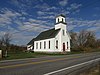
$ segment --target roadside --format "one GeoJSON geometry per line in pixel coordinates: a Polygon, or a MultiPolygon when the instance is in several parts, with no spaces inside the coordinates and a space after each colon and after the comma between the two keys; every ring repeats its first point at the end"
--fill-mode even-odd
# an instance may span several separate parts
{"type": "MultiPolygon", "coordinates": [[[[33,58],[41,57],[50,56],[60,56],[65,55],[78,54],[82,53],[83,54],[95,52],[100,52],[100,49],[96,50],[90,52],[78,51],[65,52],[61,53],[51,53],[37,52],[30,52],[22,51],[10,52],[11,51],[8,52],[6,57],[4,56],[2,57],[4,58],[0,59],[2,61],[3,60],[7,60],[20,59],[33,58]]],[[[5,54],[1,54],[3,55],[5,54]]]]}
{"type": "MultiPolygon", "coordinates": [[[[93,58],[93,62],[94,61],[98,60],[96,59],[100,57],[100,53],[96,53],[98,52],[94,53],[90,53],[82,54],[84,53],[79,54],[65,55],[61,56],[63,55],[57,56],[51,56],[53,55],[49,56],[36,58],[31,58],[24,60],[26,59],[19,60],[21,59],[14,60],[10,61],[12,60],[9,61],[9,59],[7,63],[7,61],[2,62],[4,61],[1,61],[0,66],[1,71],[0,71],[0,75],[11,75],[12,73],[18,75],[28,75],[30,72],[30,75],[41,75],[54,71],[61,69],[70,67],[76,65],[78,66],[79,63],[80,65],[86,62],[87,65],[85,66],[89,65],[87,63],[92,61],[93,58]],[[6,72],[2,72],[4,69],[5,71],[6,72]],[[97,60],[94,60],[95,59],[97,60]]],[[[82,66],[77,67],[72,69],[70,69],[66,71],[71,72],[69,71],[77,68],[79,68],[82,66]]],[[[59,74],[61,75],[65,75],[66,74],[59,74]]],[[[63,72],[62,70],[63,73],[65,73],[65,71],[63,72]]]]}
{"type": "Polygon", "coordinates": [[[100,75],[100,64],[97,64],[96,66],[86,71],[85,71],[79,75],[100,75]]]}
{"type": "Polygon", "coordinates": [[[37,53],[29,52],[19,52],[15,53],[8,53],[8,56],[6,57],[4,57],[0,60],[7,60],[20,59],[33,58],[41,57],[50,56],[56,56],[65,55],[78,54],[79,54],[83,52],[75,52],[61,53],[43,53],[35,52],[37,53]]]}

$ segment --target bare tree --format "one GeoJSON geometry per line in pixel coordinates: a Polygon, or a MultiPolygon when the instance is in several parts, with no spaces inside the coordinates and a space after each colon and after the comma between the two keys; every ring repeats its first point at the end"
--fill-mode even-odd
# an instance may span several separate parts
{"type": "Polygon", "coordinates": [[[2,44],[2,42],[0,38],[0,47],[2,44]]]}
{"type": "Polygon", "coordinates": [[[93,47],[91,48],[95,47],[96,43],[96,40],[94,32],[90,31],[87,32],[87,38],[86,36],[87,40],[85,44],[86,47],[93,47]]]}
{"type": "Polygon", "coordinates": [[[0,38],[0,50],[2,46],[2,42],[0,38]]]}
{"type": "Polygon", "coordinates": [[[96,42],[96,47],[100,48],[100,39],[97,39],[96,42]]]}
{"type": "Polygon", "coordinates": [[[70,32],[71,40],[71,48],[76,48],[77,46],[77,33],[76,33],[72,31],[70,32]]]}
{"type": "Polygon", "coordinates": [[[6,57],[7,55],[7,51],[8,53],[10,43],[12,39],[12,35],[9,33],[5,33],[2,37],[1,39],[2,43],[2,45],[6,47],[5,54],[6,57]]]}
{"type": "Polygon", "coordinates": [[[78,46],[84,46],[87,40],[88,32],[84,30],[80,31],[80,32],[77,37],[77,42],[78,46]]]}
{"type": "Polygon", "coordinates": [[[71,40],[71,45],[73,50],[74,48],[75,52],[76,50],[79,51],[83,51],[87,50],[86,51],[91,49],[89,48],[94,48],[96,44],[96,40],[94,32],[90,31],[82,30],[83,31],[78,32],[80,33],[70,32],[71,40]]]}
{"type": "Polygon", "coordinates": [[[80,32],[77,37],[77,43],[80,50],[87,52],[88,50],[88,52],[93,50],[93,49],[95,46],[96,40],[94,32],[90,31],[83,30],[81,31],[80,32]]]}

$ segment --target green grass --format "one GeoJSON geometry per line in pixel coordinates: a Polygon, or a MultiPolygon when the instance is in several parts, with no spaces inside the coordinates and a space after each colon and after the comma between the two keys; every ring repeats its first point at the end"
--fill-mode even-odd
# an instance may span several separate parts
{"type": "MultiPolygon", "coordinates": [[[[1,60],[5,60],[18,59],[31,58],[41,57],[46,56],[57,56],[66,55],[77,54],[84,53],[84,52],[82,52],[73,50],[72,52],[60,53],[50,53],[36,52],[35,53],[29,52],[17,52],[19,51],[15,52],[12,52],[8,53],[8,57],[6,57],[2,59],[0,59],[1,60]]],[[[100,48],[98,49],[94,49],[93,52],[100,52],[100,48]]],[[[86,51],[85,54],[86,53],[87,53],[86,51]]]]}
{"type": "Polygon", "coordinates": [[[32,53],[21,52],[19,53],[8,53],[8,56],[3,58],[3,60],[4,60],[17,59],[30,58],[34,58],[36,56],[32,53]]]}
{"type": "Polygon", "coordinates": [[[18,59],[31,58],[41,57],[46,56],[57,56],[66,55],[75,54],[79,54],[81,52],[75,52],[61,53],[44,53],[40,52],[42,53],[36,52],[37,53],[27,52],[20,52],[16,53],[8,53],[8,56],[2,59],[3,60],[9,60],[14,59],[18,59]]]}

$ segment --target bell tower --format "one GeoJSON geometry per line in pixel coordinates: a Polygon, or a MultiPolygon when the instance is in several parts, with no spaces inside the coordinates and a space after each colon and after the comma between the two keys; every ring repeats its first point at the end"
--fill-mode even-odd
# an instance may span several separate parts
{"type": "Polygon", "coordinates": [[[55,30],[58,29],[62,29],[62,28],[66,29],[66,21],[65,16],[61,14],[62,15],[60,15],[56,17],[56,21],[55,30]]]}
{"type": "Polygon", "coordinates": [[[61,23],[66,23],[65,20],[65,16],[61,14],[62,15],[57,16],[56,19],[56,24],[61,23]]]}

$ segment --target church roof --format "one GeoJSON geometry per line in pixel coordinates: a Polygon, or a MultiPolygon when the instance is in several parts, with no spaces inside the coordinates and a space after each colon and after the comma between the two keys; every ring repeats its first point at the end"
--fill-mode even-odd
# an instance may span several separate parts
{"type": "Polygon", "coordinates": [[[28,44],[29,45],[33,43],[35,41],[42,40],[46,39],[53,38],[56,36],[60,29],[55,30],[55,28],[45,31],[41,32],[37,37],[32,39],[28,44]]]}
{"type": "Polygon", "coordinates": [[[35,38],[34,38],[26,45],[33,45],[33,43],[35,38]]]}
{"type": "Polygon", "coordinates": [[[59,17],[60,16],[65,17],[65,15],[61,14],[55,17],[59,17]]]}

